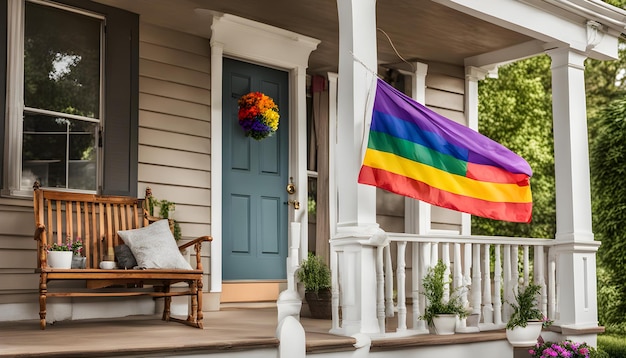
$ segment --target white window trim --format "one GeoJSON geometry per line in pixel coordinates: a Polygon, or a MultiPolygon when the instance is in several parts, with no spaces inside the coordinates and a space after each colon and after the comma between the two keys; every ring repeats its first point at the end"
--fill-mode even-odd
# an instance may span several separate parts
{"type": "MultiPolygon", "coordinates": [[[[1,196],[20,197],[32,197],[32,190],[28,188],[21,188],[22,172],[23,113],[25,108],[24,103],[24,46],[25,0],[8,0],[7,9],[7,65],[6,88],[6,119],[4,145],[5,154],[4,163],[4,186],[0,192],[1,196]]],[[[100,88],[99,131],[103,129],[104,121],[104,49],[104,40],[101,44],[100,88]]],[[[37,0],[28,0],[35,3],[47,5],[100,19],[106,21],[104,16],[58,4],[37,0]]],[[[97,145],[97,168],[96,189],[100,188],[102,184],[102,152],[101,147],[97,145]]],[[[65,189],[63,190],[91,193],[95,191],[65,189]]],[[[77,116],[68,115],[71,119],[77,116]]],[[[79,119],[84,120],[81,116],[79,119]]]]}

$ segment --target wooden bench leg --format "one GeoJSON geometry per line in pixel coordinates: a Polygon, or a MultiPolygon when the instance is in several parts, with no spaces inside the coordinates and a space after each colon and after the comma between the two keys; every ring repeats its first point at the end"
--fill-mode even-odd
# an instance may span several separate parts
{"type": "Polygon", "coordinates": [[[198,303],[197,308],[197,313],[196,317],[198,326],[198,328],[203,328],[203,310],[202,312],[203,306],[202,294],[203,292],[203,284],[201,278],[199,281],[198,279],[197,298],[198,303]]]}
{"type": "Polygon", "coordinates": [[[40,310],[39,314],[40,318],[40,326],[43,331],[46,327],[46,311],[47,289],[47,274],[43,272],[40,276],[39,293],[39,298],[40,310]]]}
{"type": "Polygon", "coordinates": [[[166,321],[170,321],[171,311],[171,296],[169,296],[170,290],[170,284],[169,282],[165,282],[163,288],[164,293],[166,294],[164,298],[164,309],[163,313],[162,320],[166,321]]]}

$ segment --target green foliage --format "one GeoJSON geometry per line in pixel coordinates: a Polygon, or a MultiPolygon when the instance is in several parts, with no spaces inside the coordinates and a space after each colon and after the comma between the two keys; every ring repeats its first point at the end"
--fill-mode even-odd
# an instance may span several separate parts
{"type": "MultiPolygon", "coordinates": [[[[599,267],[597,270],[597,289],[598,287],[597,297],[598,309],[599,307],[598,313],[599,325],[606,325],[615,321],[615,317],[619,317],[624,314],[619,310],[620,294],[616,285],[612,283],[612,279],[606,269],[599,267]]],[[[613,327],[617,327],[614,323],[613,327]]],[[[626,328],[626,324],[624,324],[624,328],[626,328]]]]}
{"type": "Polygon", "coordinates": [[[472,233],[478,235],[497,235],[519,237],[554,237],[556,224],[556,214],[552,122],[550,60],[548,56],[540,56],[500,67],[497,78],[487,79],[479,82],[479,132],[507,147],[527,160],[534,172],[531,182],[533,202],[532,222],[528,224],[500,221],[477,217],[472,217],[472,233]]]}
{"type": "Polygon", "coordinates": [[[607,353],[610,358],[626,358],[626,337],[622,336],[616,336],[603,334],[598,336],[598,348],[607,353]]]}
{"type": "Polygon", "coordinates": [[[528,321],[541,320],[544,318],[542,313],[538,308],[536,299],[541,290],[541,286],[533,284],[529,284],[531,285],[519,287],[517,293],[515,293],[515,303],[508,302],[511,307],[512,307],[513,311],[509,320],[506,326],[507,329],[512,329],[516,327],[526,327],[528,322],[528,321]]]}
{"type": "Polygon", "coordinates": [[[423,294],[427,301],[424,314],[418,318],[427,321],[429,325],[433,323],[433,318],[440,314],[455,314],[462,318],[466,317],[469,314],[463,305],[458,289],[451,290],[449,299],[446,303],[444,299],[444,289],[446,284],[450,284],[450,277],[445,275],[446,266],[441,259],[435,266],[429,268],[427,274],[424,278],[423,283],[423,294]]]}
{"type": "Polygon", "coordinates": [[[590,160],[592,188],[594,229],[596,238],[603,242],[598,252],[600,262],[610,276],[607,283],[614,288],[617,293],[610,297],[619,299],[605,307],[612,309],[612,313],[602,312],[600,316],[604,320],[603,324],[616,323],[626,320],[626,276],[622,275],[626,268],[626,215],[626,157],[626,100],[620,99],[613,102],[599,113],[597,119],[598,126],[597,135],[591,147],[590,160]]]}
{"type": "Polygon", "coordinates": [[[331,288],[331,283],[330,270],[321,257],[317,256],[310,252],[309,251],[308,258],[301,263],[300,267],[297,271],[297,277],[300,282],[303,283],[307,292],[318,292],[322,290],[327,290],[331,288]]]}

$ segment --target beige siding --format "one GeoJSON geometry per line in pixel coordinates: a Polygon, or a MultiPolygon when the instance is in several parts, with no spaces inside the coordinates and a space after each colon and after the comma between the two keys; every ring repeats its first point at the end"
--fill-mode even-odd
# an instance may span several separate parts
{"type": "Polygon", "coordinates": [[[12,303],[19,302],[25,298],[21,294],[28,293],[32,294],[32,299],[35,300],[38,286],[38,276],[33,272],[36,265],[36,245],[33,239],[34,223],[32,204],[32,199],[12,199],[0,198],[0,303],[12,303]]]}
{"type": "MultiPolygon", "coordinates": [[[[177,204],[174,216],[180,223],[184,239],[210,234],[210,108],[210,48],[208,40],[141,23],[140,38],[139,157],[139,196],[143,197],[145,187],[150,186],[157,198],[172,201],[177,204]]],[[[36,265],[36,247],[33,239],[34,223],[31,199],[16,199],[0,198],[0,303],[27,302],[36,302],[39,276],[33,273],[36,265]]],[[[210,245],[204,245],[202,261],[206,270],[210,267],[210,245]]],[[[210,286],[210,276],[207,274],[204,284],[205,290],[210,286]]]]}
{"type": "MultiPolygon", "coordinates": [[[[176,203],[174,218],[179,221],[184,240],[203,235],[210,235],[210,110],[210,48],[208,40],[148,24],[142,22],[140,29],[140,37],[139,152],[138,185],[139,195],[143,196],[146,187],[151,187],[154,196],[159,199],[165,199],[176,203]]],[[[203,262],[205,270],[209,269],[210,244],[203,247],[203,262]]],[[[204,287],[210,287],[208,275],[204,287]]]]}

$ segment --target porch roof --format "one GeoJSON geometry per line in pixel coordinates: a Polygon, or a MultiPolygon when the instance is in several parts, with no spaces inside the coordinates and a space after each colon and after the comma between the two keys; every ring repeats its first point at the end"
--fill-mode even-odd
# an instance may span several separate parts
{"type": "MultiPolygon", "coordinates": [[[[623,32],[626,12],[595,0],[564,0],[555,5],[544,2],[528,0],[521,3],[530,3],[536,12],[528,14],[513,14],[507,19],[493,19],[503,14],[516,13],[514,9],[507,11],[506,4],[495,6],[502,8],[491,14],[473,11],[471,1],[452,0],[386,0],[377,2],[377,27],[382,30],[377,33],[378,64],[410,70],[398,56],[385,34],[389,36],[399,54],[408,61],[462,67],[469,65],[481,67],[540,53],[556,39],[541,33],[539,17],[547,13],[582,26],[589,20],[599,21],[614,33],[623,32]],[[535,17],[531,22],[520,25],[515,23],[517,17],[535,17]],[[502,58],[502,51],[509,48],[506,55],[512,58],[502,58]]],[[[95,0],[103,3],[122,8],[141,14],[143,21],[208,38],[211,34],[210,14],[214,12],[231,14],[270,25],[321,40],[319,46],[310,56],[308,73],[338,72],[339,38],[337,0],[294,1],[288,0],[257,1],[239,0],[135,0],[131,2],[123,0],[95,0]]],[[[568,28],[560,31],[567,33],[568,28]]]]}

